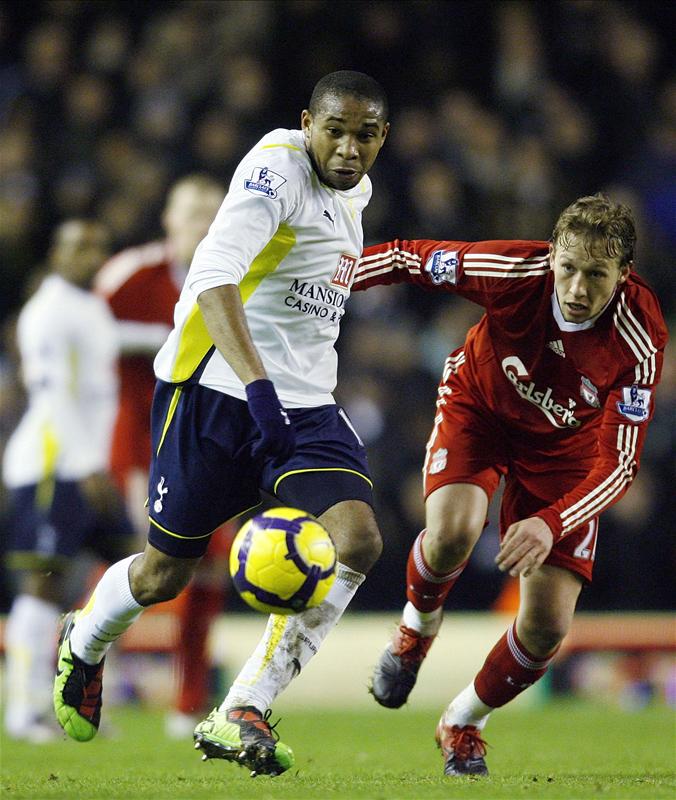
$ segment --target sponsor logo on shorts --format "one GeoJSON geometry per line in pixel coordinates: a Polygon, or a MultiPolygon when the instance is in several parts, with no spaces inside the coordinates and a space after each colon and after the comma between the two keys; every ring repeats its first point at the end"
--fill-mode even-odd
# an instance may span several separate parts
{"type": "Polygon", "coordinates": [[[286,178],[266,167],[256,167],[253,171],[251,179],[245,180],[244,185],[246,190],[252,193],[265,196],[274,199],[277,197],[279,188],[286,182],[286,178]]]}
{"type": "Polygon", "coordinates": [[[439,448],[432,454],[429,469],[429,474],[436,474],[444,470],[447,464],[448,449],[444,448],[439,448]]]}
{"type": "Polygon", "coordinates": [[[552,398],[553,391],[551,387],[539,390],[533,381],[524,382],[530,376],[522,361],[516,356],[508,356],[500,363],[504,373],[521,397],[537,407],[555,427],[560,428],[568,427],[577,428],[582,424],[574,415],[575,401],[569,398],[566,406],[552,398]]]}
{"type": "Polygon", "coordinates": [[[617,401],[617,407],[619,412],[631,421],[637,423],[642,422],[648,418],[651,394],[651,391],[647,389],[641,389],[635,385],[630,386],[622,389],[623,397],[623,401],[617,401]]]}
{"type": "Polygon", "coordinates": [[[425,265],[425,270],[430,276],[433,283],[437,285],[446,282],[454,285],[457,281],[457,269],[459,265],[458,251],[437,250],[428,259],[425,265]]]}
{"type": "Polygon", "coordinates": [[[169,491],[168,487],[165,487],[165,480],[164,476],[161,476],[156,488],[159,495],[158,499],[154,500],[153,509],[156,513],[160,513],[163,509],[163,501],[164,497],[169,491]]]}

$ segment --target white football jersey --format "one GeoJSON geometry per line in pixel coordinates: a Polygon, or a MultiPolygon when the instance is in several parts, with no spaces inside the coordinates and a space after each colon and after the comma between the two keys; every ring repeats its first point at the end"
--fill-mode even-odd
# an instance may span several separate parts
{"type": "Polygon", "coordinates": [[[28,408],[8,442],[3,459],[4,482],[11,488],[40,482],[45,479],[79,480],[93,473],[107,469],[112,431],[117,405],[117,329],[115,321],[104,300],[90,292],[79,288],[56,275],[48,275],[22,310],[18,320],[17,333],[23,379],[28,395],[28,408]]]}
{"type": "Polygon", "coordinates": [[[248,325],[266,370],[282,403],[288,407],[306,407],[334,403],[332,392],[336,385],[337,357],[334,346],[363,242],[361,215],[371,196],[371,181],[366,175],[354,189],[340,192],[322,184],[313,168],[300,130],[278,129],[266,135],[243,159],[236,170],[227,195],[205,239],[198,246],[174,314],[174,329],[154,360],[157,378],[178,384],[198,374],[200,384],[244,400],[244,386],[210,339],[197,304],[198,295],[208,289],[227,284],[239,285],[248,325]]]}

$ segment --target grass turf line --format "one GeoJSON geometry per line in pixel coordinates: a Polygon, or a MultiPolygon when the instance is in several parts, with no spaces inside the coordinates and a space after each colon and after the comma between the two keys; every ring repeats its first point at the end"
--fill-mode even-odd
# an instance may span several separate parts
{"type": "Polygon", "coordinates": [[[81,744],[66,740],[38,747],[2,739],[0,794],[5,798],[109,800],[197,800],[225,798],[232,800],[446,800],[450,798],[552,800],[622,799],[653,800],[676,797],[674,762],[676,731],[673,712],[661,707],[631,713],[573,702],[553,703],[538,710],[507,710],[495,715],[487,727],[489,779],[459,779],[443,777],[441,757],[432,740],[438,712],[405,708],[395,712],[377,708],[367,712],[284,711],[279,729],[285,742],[294,748],[297,761],[293,769],[278,778],[249,778],[246,770],[221,761],[202,762],[190,742],[170,742],[163,737],[162,714],[133,708],[109,709],[110,720],[118,729],[118,737],[81,744]]]}

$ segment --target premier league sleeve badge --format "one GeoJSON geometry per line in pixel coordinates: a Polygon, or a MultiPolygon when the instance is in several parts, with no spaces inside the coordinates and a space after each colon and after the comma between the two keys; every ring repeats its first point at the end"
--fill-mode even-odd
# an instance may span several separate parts
{"type": "Polygon", "coordinates": [[[635,384],[630,387],[622,388],[623,400],[617,402],[618,411],[629,420],[636,423],[642,422],[648,418],[651,394],[651,390],[638,388],[635,384]]]}
{"type": "Polygon", "coordinates": [[[250,179],[245,180],[244,185],[245,189],[251,193],[265,196],[274,199],[277,197],[279,188],[286,182],[286,178],[266,167],[255,167],[253,171],[250,179]]]}
{"type": "Polygon", "coordinates": [[[425,265],[425,270],[430,276],[432,282],[436,285],[446,282],[455,285],[457,282],[457,271],[459,264],[458,251],[436,250],[428,259],[425,265]]]}

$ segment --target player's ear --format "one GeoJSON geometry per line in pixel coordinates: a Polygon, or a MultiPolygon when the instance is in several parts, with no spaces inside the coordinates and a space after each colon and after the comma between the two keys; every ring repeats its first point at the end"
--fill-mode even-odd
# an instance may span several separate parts
{"type": "Polygon", "coordinates": [[[620,267],[620,272],[618,280],[618,284],[624,283],[627,279],[633,267],[633,261],[620,267]]]}
{"type": "Polygon", "coordinates": [[[301,112],[301,129],[305,136],[306,140],[309,140],[311,133],[312,123],[313,121],[311,113],[306,109],[301,112]]]}

